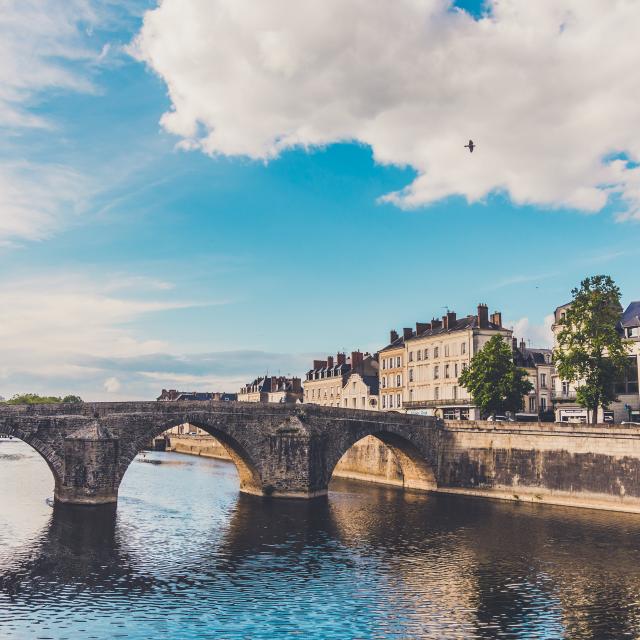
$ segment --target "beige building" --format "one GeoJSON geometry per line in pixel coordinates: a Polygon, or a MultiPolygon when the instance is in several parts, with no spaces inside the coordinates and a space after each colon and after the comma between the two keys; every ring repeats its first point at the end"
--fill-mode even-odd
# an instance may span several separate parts
{"type": "MultiPolygon", "coordinates": [[[[338,353],[336,357],[328,356],[327,360],[314,360],[312,369],[307,372],[304,385],[304,402],[327,406],[339,407],[344,406],[342,399],[343,389],[354,372],[360,374],[362,384],[367,384],[367,380],[372,376],[376,378],[378,371],[377,355],[364,354],[358,351],[352,353],[349,359],[345,353],[338,353]]],[[[354,387],[350,387],[348,397],[352,402],[354,397],[360,399],[365,396],[365,405],[375,394],[371,388],[368,395],[361,393],[352,393],[354,387]]],[[[350,384],[359,382],[355,378],[350,384]]],[[[371,402],[364,408],[371,408],[371,402]]]]}
{"type": "MultiPolygon", "coordinates": [[[[627,368],[615,385],[617,400],[611,404],[607,410],[599,409],[597,419],[599,423],[631,421],[640,422],[640,301],[632,302],[621,315],[617,328],[626,343],[629,356],[627,368]]],[[[576,388],[580,383],[571,383],[554,374],[553,383],[553,396],[555,407],[556,422],[590,423],[590,412],[576,403],[576,388]]],[[[555,340],[554,348],[558,348],[557,337],[562,328],[561,322],[570,306],[569,303],[556,308],[554,315],[554,323],[552,327],[555,340]]]]}
{"type": "Polygon", "coordinates": [[[477,419],[481,416],[478,408],[474,406],[467,391],[458,384],[458,378],[473,357],[493,335],[501,335],[511,345],[511,331],[503,327],[500,313],[496,312],[489,317],[488,307],[481,303],[477,309],[477,314],[458,318],[455,312],[449,312],[440,319],[425,323],[417,323],[415,330],[405,327],[402,338],[398,337],[380,353],[381,364],[380,377],[381,410],[401,410],[411,413],[436,416],[447,419],[477,419]],[[384,367],[385,360],[394,368],[384,367]],[[388,402],[394,402],[390,408],[388,402]],[[390,398],[385,401],[385,394],[390,398]]]}
{"type": "Polygon", "coordinates": [[[378,405],[379,401],[378,390],[379,381],[378,374],[366,375],[360,372],[354,371],[348,376],[342,389],[341,396],[342,407],[365,410],[378,410],[378,405]]]}
{"type": "Polygon", "coordinates": [[[302,401],[302,387],[300,378],[289,378],[282,376],[272,376],[270,377],[260,377],[242,387],[238,394],[238,401],[245,402],[284,403],[293,403],[302,401]]]}
{"type": "Polygon", "coordinates": [[[406,361],[405,344],[405,339],[411,336],[413,331],[409,328],[405,328],[402,337],[394,329],[390,333],[390,343],[379,352],[379,393],[380,397],[379,408],[383,411],[399,411],[403,409],[404,385],[406,379],[405,370],[406,361]]]}
{"type": "Polygon", "coordinates": [[[526,370],[528,379],[533,385],[533,390],[523,400],[523,413],[544,418],[553,411],[553,382],[555,374],[555,368],[552,361],[553,349],[527,347],[525,341],[521,340],[519,346],[516,338],[514,336],[513,343],[514,363],[526,370]]]}

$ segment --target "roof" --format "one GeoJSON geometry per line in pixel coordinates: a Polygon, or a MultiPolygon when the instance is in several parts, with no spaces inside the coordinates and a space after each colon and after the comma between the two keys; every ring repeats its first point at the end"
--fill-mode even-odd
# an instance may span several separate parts
{"type": "Polygon", "coordinates": [[[627,308],[622,315],[620,321],[620,325],[625,328],[636,327],[640,327],[640,301],[634,301],[629,304],[627,308]]]}
{"type": "Polygon", "coordinates": [[[369,393],[372,395],[377,395],[379,391],[379,377],[376,375],[364,375],[358,371],[352,371],[345,382],[347,385],[352,375],[358,375],[369,389],[369,393]]]}
{"type": "Polygon", "coordinates": [[[379,353],[385,351],[399,348],[403,348],[405,343],[404,338],[403,336],[399,336],[398,338],[385,347],[379,351],[379,353]]]}
{"type": "MultiPolygon", "coordinates": [[[[480,328],[478,318],[476,315],[471,315],[456,319],[453,325],[447,328],[441,325],[440,327],[433,329],[428,329],[419,333],[415,333],[412,337],[407,339],[407,341],[443,334],[472,329],[476,329],[480,328]]],[[[498,330],[509,331],[502,326],[489,321],[488,322],[485,328],[491,330],[498,330]]]]}
{"type": "Polygon", "coordinates": [[[552,349],[542,348],[516,348],[514,351],[514,361],[517,366],[527,368],[534,368],[538,365],[550,364],[553,352],[552,349]]]}

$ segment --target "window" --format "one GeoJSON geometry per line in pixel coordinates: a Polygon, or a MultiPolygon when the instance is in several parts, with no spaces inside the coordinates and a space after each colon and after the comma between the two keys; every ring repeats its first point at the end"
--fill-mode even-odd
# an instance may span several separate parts
{"type": "Polygon", "coordinates": [[[410,362],[414,361],[413,360],[414,354],[411,350],[409,353],[408,360],[410,362]]]}
{"type": "Polygon", "coordinates": [[[398,408],[401,407],[402,403],[401,402],[401,395],[399,394],[397,394],[396,399],[396,405],[398,408]]]}
{"type": "Polygon", "coordinates": [[[386,365],[387,361],[386,358],[383,358],[382,361],[382,369],[384,370],[386,369],[386,365]]]}
{"type": "Polygon", "coordinates": [[[541,388],[545,388],[547,387],[546,374],[542,373],[540,375],[540,386],[541,388]]]}
{"type": "Polygon", "coordinates": [[[399,355],[396,359],[396,367],[400,367],[401,365],[401,358],[399,355]]]}
{"type": "Polygon", "coordinates": [[[382,387],[383,389],[386,388],[387,384],[387,380],[386,376],[383,376],[382,379],[382,387]]]}
{"type": "Polygon", "coordinates": [[[434,400],[439,400],[439,387],[435,387],[434,390],[434,400]]]}
{"type": "Polygon", "coordinates": [[[542,411],[546,411],[547,407],[546,403],[546,399],[545,397],[541,397],[540,400],[540,410],[542,411]]]}
{"type": "Polygon", "coordinates": [[[440,357],[439,356],[439,347],[434,347],[433,353],[433,357],[436,358],[440,357]]]}
{"type": "Polygon", "coordinates": [[[355,392],[356,388],[356,384],[355,380],[352,384],[352,388],[355,392]]]}
{"type": "Polygon", "coordinates": [[[534,397],[530,397],[529,400],[529,411],[531,412],[535,412],[536,410],[536,398],[534,397]]]}
{"type": "Polygon", "coordinates": [[[424,353],[424,358],[425,360],[429,359],[429,349],[427,348],[425,348],[424,353]]]}
{"type": "Polygon", "coordinates": [[[389,397],[389,408],[393,408],[394,404],[394,398],[393,394],[390,394],[389,397]]]}
{"type": "Polygon", "coordinates": [[[638,366],[636,356],[632,357],[628,358],[626,367],[622,374],[615,383],[615,391],[619,394],[638,394],[638,366]]]}
{"type": "Polygon", "coordinates": [[[461,368],[462,371],[464,372],[467,368],[467,363],[465,362],[463,362],[461,368]]]}
{"type": "Polygon", "coordinates": [[[357,409],[357,398],[354,397],[352,400],[354,410],[356,407],[357,409]]]}
{"type": "Polygon", "coordinates": [[[416,353],[416,357],[417,361],[421,361],[422,359],[422,352],[419,348],[416,353]]]}
{"type": "Polygon", "coordinates": [[[361,404],[364,409],[366,406],[366,401],[365,397],[362,397],[361,400],[361,404]]]}
{"type": "Polygon", "coordinates": [[[386,399],[387,401],[387,397],[388,396],[384,395],[382,397],[382,408],[386,408],[386,403],[387,405],[386,399]]]}
{"type": "Polygon", "coordinates": [[[439,366],[437,365],[436,364],[433,368],[433,377],[434,379],[438,379],[439,377],[439,366]]]}
{"type": "Polygon", "coordinates": [[[346,397],[344,400],[344,406],[347,407],[348,407],[348,400],[346,397]]]}
{"type": "Polygon", "coordinates": [[[466,352],[466,343],[464,342],[462,342],[460,346],[461,348],[461,354],[465,354],[466,352]]]}
{"type": "Polygon", "coordinates": [[[409,371],[409,382],[413,382],[414,380],[414,372],[413,368],[410,368],[409,371]]]}
{"type": "Polygon", "coordinates": [[[396,386],[399,387],[402,385],[401,375],[399,373],[396,377],[396,386]]]}
{"type": "Polygon", "coordinates": [[[568,396],[569,394],[569,382],[567,381],[562,381],[562,395],[564,396],[568,396]]]}
{"type": "Polygon", "coordinates": [[[449,346],[448,344],[444,346],[444,356],[447,357],[449,356],[449,346]]]}
{"type": "Polygon", "coordinates": [[[444,376],[445,378],[449,378],[450,376],[450,365],[448,364],[446,364],[444,368],[444,376]]]}
{"type": "Polygon", "coordinates": [[[452,389],[452,395],[453,399],[457,399],[458,397],[458,388],[457,386],[453,386],[452,389]]]}
{"type": "Polygon", "coordinates": [[[458,376],[458,363],[455,363],[454,366],[454,377],[457,378],[458,376]]]}

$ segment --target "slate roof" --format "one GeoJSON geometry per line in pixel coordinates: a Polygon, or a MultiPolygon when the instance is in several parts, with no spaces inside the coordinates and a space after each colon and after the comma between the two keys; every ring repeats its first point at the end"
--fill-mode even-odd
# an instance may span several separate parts
{"type": "Polygon", "coordinates": [[[620,322],[621,327],[625,328],[636,327],[640,327],[640,301],[632,301],[622,315],[620,322]]]}
{"type": "Polygon", "coordinates": [[[550,364],[552,356],[552,349],[540,348],[525,348],[523,351],[521,348],[517,348],[514,352],[514,361],[517,366],[527,368],[535,368],[537,365],[550,364]],[[549,360],[547,360],[547,356],[549,356],[549,360]]]}

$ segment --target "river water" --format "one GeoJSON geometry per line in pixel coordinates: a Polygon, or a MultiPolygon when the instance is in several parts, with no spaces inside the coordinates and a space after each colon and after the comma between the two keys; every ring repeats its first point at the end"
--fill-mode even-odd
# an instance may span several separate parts
{"type": "Polygon", "coordinates": [[[170,453],[152,453],[132,464],[122,484],[117,512],[82,508],[51,509],[44,500],[52,494],[52,476],[36,452],[18,441],[0,441],[0,639],[69,638],[216,638],[307,638],[348,640],[358,638],[640,638],[640,516],[444,496],[413,494],[366,484],[334,482],[328,501],[271,501],[239,494],[237,474],[231,463],[170,453]]]}

